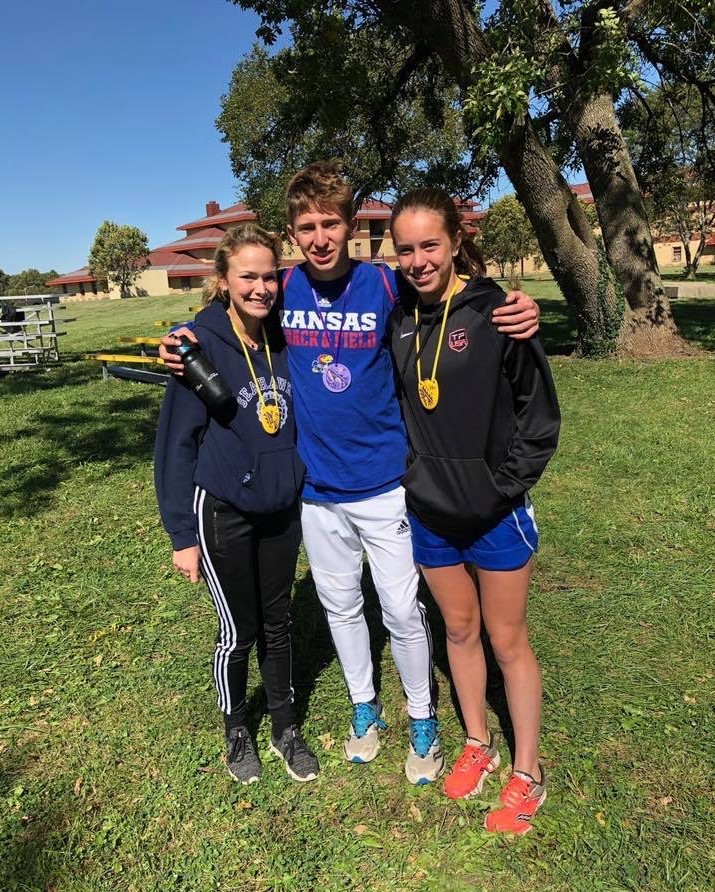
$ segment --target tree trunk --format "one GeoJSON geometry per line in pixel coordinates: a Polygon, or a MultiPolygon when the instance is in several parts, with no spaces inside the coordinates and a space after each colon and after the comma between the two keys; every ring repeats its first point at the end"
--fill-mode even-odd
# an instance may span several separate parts
{"type": "Polygon", "coordinates": [[[502,158],[502,163],[519,196],[536,233],[543,256],[574,313],[577,327],[579,349],[585,355],[603,355],[615,351],[623,315],[623,302],[604,257],[599,255],[599,246],[581,205],[562,176],[550,153],[538,138],[528,117],[522,125],[513,127],[509,138],[508,151],[502,158]]]}
{"type": "Polygon", "coordinates": [[[691,264],[691,271],[692,275],[691,277],[694,281],[703,254],[706,242],[706,234],[701,232],[697,249],[695,255],[692,259],[691,264]]]}
{"type": "MultiPolygon", "coordinates": [[[[500,159],[535,230],[543,255],[575,316],[578,334],[578,346],[583,355],[602,355],[615,351],[623,312],[622,299],[581,206],[563,177],[551,154],[538,137],[530,118],[527,114],[523,120],[515,122],[507,135],[500,159]]],[[[387,21],[392,20],[397,27],[410,28],[417,42],[423,42],[438,56],[459,87],[466,91],[473,82],[473,67],[492,53],[475,18],[472,5],[462,0],[431,0],[418,4],[408,0],[386,0],[379,3],[387,21]]]]}
{"type": "Polygon", "coordinates": [[[664,290],[653,246],[653,240],[645,207],[629,154],[616,118],[612,97],[606,93],[588,97],[574,96],[566,112],[566,120],[574,136],[594,198],[608,260],[619,278],[631,313],[625,315],[622,345],[629,352],[649,354],[653,351],[682,353],[687,347],[677,333],[669,302],[664,290]],[[648,325],[657,330],[648,333],[648,325]]]}

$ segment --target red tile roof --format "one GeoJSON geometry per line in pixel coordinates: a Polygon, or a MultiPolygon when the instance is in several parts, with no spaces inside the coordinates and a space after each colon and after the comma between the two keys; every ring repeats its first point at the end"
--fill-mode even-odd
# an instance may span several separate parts
{"type": "Polygon", "coordinates": [[[225,230],[218,227],[207,227],[196,231],[193,231],[184,238],[159,247],[153,250],[160,251],[187,251],[205,248],[215,248],[220,240],[225,234],[225,230]]]}
{"type": "Polygon", "coordinates": [[[221,210],[216,214],[210,216],[206,216],[194,221],[175,227],[179,230],[194,230],[206,228],[208,226],[212,227],[218,224],[226,224],[256,221],[256,214],[244,203],[240,202],[228,208],[221,210]]]}
{"type": "Polygon", "coordinates": [[[91,276],[87,266],[76,271],[61,275],[44,283],[49,287],[59,286],[64,284],[87,283],[91,283],[97,281],[95,277],[91,276]]]}
{"type": "Polygon", "coordinates": [[[570,184],[571,191],[579,198],[583,200],[587,203],[592,203],[594,201],[590,185],[587,183],[570,184]]]}
{"type": "Polygon", "coordinates": [[[392,204],[374,199],[365,199],[356,213],[356,219],[389,219],[392,211],[392,204]]]}

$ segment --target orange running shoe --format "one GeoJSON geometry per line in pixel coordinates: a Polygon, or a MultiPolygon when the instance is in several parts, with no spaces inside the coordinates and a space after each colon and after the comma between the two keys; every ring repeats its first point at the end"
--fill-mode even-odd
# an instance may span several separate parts
{"type": "Polygon", "coordinates": [[[492,734],[488,744],[467,742],[461,754],[455,763],[445,781],[444,790],[448,797],[454,799],[468,798],[480,794],[485,781],[488,776],[498,769],[500,762],[499,753],[494,743],[492,734]]]}
{"type": "Polygon", "coordinates": [[[525,834],[532,830],[531,819],[546,798],[546,787],[544,769],[540,766],[542,779],[539,784],[532,776],[524,772],[516,772],[512,774],[500,795],[502,806],[488,813],[485,819],[485,827],[487,831],[504,833],[525,834]]]}

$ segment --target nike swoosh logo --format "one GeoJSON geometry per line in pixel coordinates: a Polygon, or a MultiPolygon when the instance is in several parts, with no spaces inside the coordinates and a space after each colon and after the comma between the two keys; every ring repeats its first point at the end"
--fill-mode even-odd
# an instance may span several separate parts
{"type": "Polygon", "coordinates": [[[410,331],[412,332],[402,333],[400,334],[400,338],[402,339],[414,335],[414,331],[410,331]]]}

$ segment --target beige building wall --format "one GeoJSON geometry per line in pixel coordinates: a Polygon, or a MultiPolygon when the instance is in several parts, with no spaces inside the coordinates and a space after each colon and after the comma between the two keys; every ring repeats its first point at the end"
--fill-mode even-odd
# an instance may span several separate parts
{"type": "MultiPolygon", "coordinates": [[[[165,269],[154,269],[149,267],[138,276],[131,290],[133,294],[145,294],[149,296],[166,295],[169,291],[167,273],[165,269]]],[[[111,299],[121,299],[121,294],[119,286],[112,282],[109,289],[109,295],[111,299]]]]}
{"type": "MultiPolygon", "coordinates": [[[[685,266],[685,256],[684,245],[682,241],[676,240],[668,241],[664,240],[662,241],[656,241],[654,245],[657,260],[659,267],[678,266],[685,266]]],[[[700,268],[715,264],[715,247],[711,246],[706,246],[700,262],[700,268]]],[[[692,240],[689,244],[691,256],[694,256],[697,250],[699,242],[698,240],[692,240]]]]}
{"type": "MultiPolygon", "coordinates": [[[[201,277],[193,276],[189,278],[188,288],[186,288],[185,277],[178,278],[172,277],[168,279],[168,292],[173,294],[187,290],[191,292],[201,292],[206,277],[202,276],[201,277]]],[[[207,275],[211,272],[207,269],[207,275]]]]}

